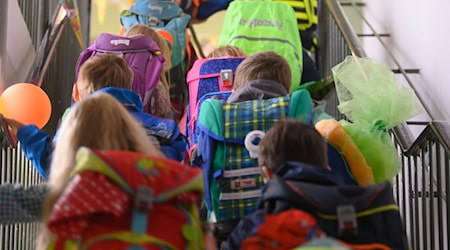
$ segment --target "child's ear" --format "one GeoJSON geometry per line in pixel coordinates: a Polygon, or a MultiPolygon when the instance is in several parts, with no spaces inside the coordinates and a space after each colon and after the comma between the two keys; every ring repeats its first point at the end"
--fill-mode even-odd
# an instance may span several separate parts
{"type": "Polygon", "coordinates": [[[75,102],[78,102],[80,98],[79,99],[79,94],[78,90],[77,83],[74,83],[72,93],[72,97],[75,102]]]}
{"type": "Polygon", "coordinates": [[[261,170],[263,174],[264,182],[266,182],[271,178],[273,174],[272,169],[271,171],[268,167],[264,166],[261,166],[261,170]]]}

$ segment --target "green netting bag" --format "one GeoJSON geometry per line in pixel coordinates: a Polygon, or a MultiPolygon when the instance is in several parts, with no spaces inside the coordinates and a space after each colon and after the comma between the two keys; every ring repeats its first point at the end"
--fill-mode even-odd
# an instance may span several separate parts
{"type": "Polygon", "coordinates": [[[353,56],[348,56],[343,62],[333,67],[332,71],[336,86],[336,90],[339,101],[338,107],[341,113],[345,114],[352,122],[340,121],[346,131],[352,138],[366,159],[367,163],[372,167],[376,183],[386,180],[392,180],[395,175],[400,171],[401,166],[397,151],[387,131],[422,111],[416,100],[411,90],[396,83],[393,72],[385,65],[376,63],[368,58],[361,58],[353,56]]]}

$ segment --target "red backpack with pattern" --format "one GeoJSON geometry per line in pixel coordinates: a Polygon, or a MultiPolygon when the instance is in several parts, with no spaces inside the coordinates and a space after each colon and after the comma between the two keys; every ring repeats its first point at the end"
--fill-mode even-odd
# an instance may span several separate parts
{"type": "Polygon", "coordinates": [[[201,199],[203,187],[201,171],[168,159],[139,153],[124,151],[99,151],[83,147],[79,150],[76,156],[76,165],[71,180],[55,205],[48,223],[48,228],[57,236],[53,249],[139,249],[143,250],[156,249],[202,249],[204,244],[197,206],[201,199]]]}

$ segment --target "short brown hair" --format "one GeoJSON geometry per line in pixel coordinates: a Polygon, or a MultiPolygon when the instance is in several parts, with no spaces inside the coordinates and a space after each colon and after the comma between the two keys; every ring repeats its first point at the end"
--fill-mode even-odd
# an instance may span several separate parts
{"type": "Polygon", "coordinates": [[[280,83],[289,91],[291,83],[291,72],[290,67],[288,63],[285,58],[279,55],[272,51],[268,51],[264,52],[259,52],[254,54],[243,60],[241,64],[237,68],[235,77],[234,88],[236,89],[243,85],[252,80],[263,79],[275,81],[280,83]]]}
{"type": "Polygon", "coordinates": [[[79,80],[83,80],[87,82],[91,86],[93,91],[95,91],[105,87],[115,87],[127,89],[132,89],[133,77],[133,73],[123,56],[115,54],[103,54],[101,55],[95,56],[89,59],[81,66],[79,74],[79,80]]]}
{"type": "Polygon", "coordinates": [[[240,48],[235,46],[229,45],[221,47],[215,49],[211,52],[208,54],[207,58],[214,58],[226,56],[234,56],[236,57],[241,56],[245,56],[245,55],[244,51],[240,48]]]}
{"type": "Polygon", "coordinates": [[[302,122],[294,120],[286,120],[275,123],[267,132],[259,144],[258,163],[259,166],[264,166],[275,172],[284,162],[293,161],[302,162],[328,169],[327,146],[325,140],[315,128],[302,122]]]}

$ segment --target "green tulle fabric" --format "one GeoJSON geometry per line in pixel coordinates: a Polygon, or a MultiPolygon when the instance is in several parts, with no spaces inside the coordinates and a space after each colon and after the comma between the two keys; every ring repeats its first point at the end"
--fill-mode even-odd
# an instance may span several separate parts
{"type": "Polygon", "coordinates": [[[398,173],[401,168],[401,164],[397,150],[393,143],[388,131],[392,128],[412,117],[418,114],[422,111],[412,91],[408,88],[404,86],[399,86],[392,71],[384,64],[377,63],[368,58],[361,58],[354,56],[348,56],[343,62],[333,67],[332,72],[336,86],[336,90],[339,101],[338,108],[350,121],[342,120],[340,122],[346,131],[352,138],[366,159],[367,163],[371,166],[375,179],[376,183],[386,180],[392,180],[398,173]]]}

